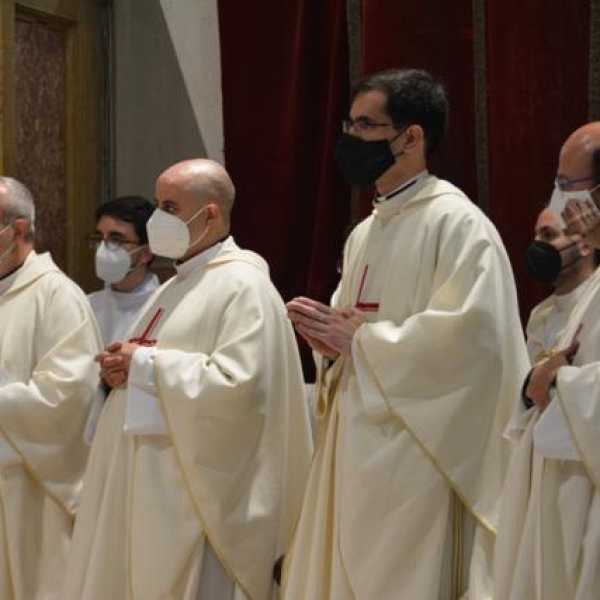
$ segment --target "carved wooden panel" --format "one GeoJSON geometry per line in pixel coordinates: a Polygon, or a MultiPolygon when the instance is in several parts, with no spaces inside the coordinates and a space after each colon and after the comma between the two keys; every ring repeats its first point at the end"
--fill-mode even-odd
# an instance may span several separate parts
{"type": "Polygon", "coordinates": [[[55,261],[61,268],[66,269],[67,255],[66,153],[66,61],[65,30],[40,21],[17,18],[15,30],[16,159],[16,177],[32,190],[36,204],[36,250],[41,251],[50,250],[55,261]]]}

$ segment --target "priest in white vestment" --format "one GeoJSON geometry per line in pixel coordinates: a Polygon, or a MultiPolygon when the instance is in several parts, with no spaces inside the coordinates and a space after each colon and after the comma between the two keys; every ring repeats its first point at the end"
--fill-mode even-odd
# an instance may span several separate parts
{"type": "Polygon", "coordinates": [[[229,233],[229,218],[235,191],[226,171],[214,161],[199,159],[177,163],[156,180],[157,209],[147,224],[151,252],[175,259],[176,275],[157,290],[131,331],[132,339],[114,344],[99,356],[105,381],[114,388],[102,413],[92,448],[62,598],[73,600],[241,600],[267,600],[279,596],[275,576],[296,524],[312,452],[310,428],[297,344],[282,301],[269,278],[268,267],[260,256],[238,247],[229,233]]]}
{"type": "Polygon", "coordinates": [[[123,340],[138,316],[147,299],[159,286],[158,278],[152,271],[150,266],[153,256],[149,250],[146,229],[146,224],[154,209],[153,205],[146,199],[138,196],[122,196],[104,203],[96,209],[96,230],[86,239],[95,252],[95,264],[96,274],[105,284],[104,289],[91,293],[88,297],[98,324],[103,341],[105,346],[116,340],[123,340]]]}
{"type": "Polygon", "coordinates": [[[555,347],[571,311],[586,289],[590,278],[596,267],[596,253],[592,247],[582,240],[572,240],[563,233],[564,224],[561,217],[553,209],[546,207],[539,214],[534,228],[535,238],[532,244],[527,248],[525,256],[528,273],[539,282],[553,287],[553,293],[533,308],[530,314],[526,328],[527,348],[531,362],[534,364],[547,357],[555,347]],[[558,255],[561,260],[551,260],[558,255]]]}
{"type": "Polygon", "coordinates": [[[355,228],[345,244],[342,278],[330,307],[308,298],[296,298],[286,306],[298,332],[314,349],[318,365],[317,412],[320,429],[299,525],[284,565],[284,598],[292,600],[396,600],[481,599],[491,597],[490,571],[500,491],[507,459],[502,432],[529,362],[518,314],[513,275],[502,243],[493,225],[459,189],[427,172],[426,156],[434,151],[444,134],[447,106],[444,90],[426,71],[392,70],[369,77],[357,85],[345,131],[336,148],[336,161],[347,181],[363,186],[375,183],[377,193],[372,214],[355,228]]]}
{"type": "Polygon", "coordinates": [[[83,291],[60,271],[48,253],[39,255],[33,250],[34,206],[30,192],[13,178],[0,177],[0,542],[0,599],[5,600],[51,600],[57,597],[65,565],[66,552],[70,538],[88,452],[82,435],[98,383],[98,366],[93,360],[100,347],[96,325],[83,291]]]}
{"type": "MultiPolygon", "coordinates": [[[[522,397],[518,399],[506,436],[515,441],[515,451],[505,485],[496,553],[494,580],[497,600],[589,600],[600,597],[600,274],[595,271],[575,305],[550,357],[538,362],[528,376],[522,397]]],[[[580,127],[567,139],[560,152],[555,192],[550,206],[563,216],[566,225],[565,232],[577,242],[582,238],[593,247],[600,248],[600,219],[598,187],[600,183],[600,121],[580,127]]]]}

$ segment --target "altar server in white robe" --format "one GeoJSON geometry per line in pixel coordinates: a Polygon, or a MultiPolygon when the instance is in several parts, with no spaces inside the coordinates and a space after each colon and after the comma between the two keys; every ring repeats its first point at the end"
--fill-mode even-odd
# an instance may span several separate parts
{"type": "Polygon", "coordinates": [[[87,242],[95,251],[95,266],[96,274],[105,284],[104,289],[91,293],[88,297],[99,326],[103,341],[105,346],[116,340],[122,340],[137,318],[147,299],[159,286],[158,278],[152,271],[150,266],[153,256],[149,249],[146,224],[154,209],[153,205],[145,198],[138,196],[122,196],[101,204],[96,211],[96,227],[94,233],[87,237],[87,242]]]}
{"type": "MultiPolygon", "coordinates": [[[[526,380],[523,397],[519,399],[506,434],[517,443],[505,487],[495,563],[495,597],[499,600],[588,600],[600,597],[600,273],[596,271],[574,308],[550,357],[536,364],[526,380]]],[[[551,205],[565,220],[567,234],[577,241],[583,236],[588,244],[600,249],[600,121],[578,128],[567,140],[560,151],[555,193],[551,205]]],[[[554,262],[560,262],[560,256],[555,255],[554,262]]]]}
{"type": "Polygon", "coordinates": [[[266,600],[278,596],[273,573],[290,540],[297,520],[312,450],[302,371],[296,341],[282,301],[270,280],[266,262],[253,252],[240,249],[228,232],[235,189],[226,171],[214,161],[199,159],[181,162],[166,170],[155,183],[157,208],[147,225],[151,252],[175,259],[176,275],[159,288],[132,329],[132,339],[114,344],[99,356],[105,381],[114,388],[99,420],[87,471],[81,509],[78,515],[63,598],[75,600],[136,599],[266,600]]]}
{"type": "Polygon", "coordinates": [[[89,409],[97,388],[99,370],[94,358],[101,346],[93,316],[83,291],[61,272],[48,253],[38,254],[33,250],[34,228],[34,204],[31,194],[22,184],[11,178],[0,177],[0,534],[0,599],[9,600],[54,599],[58,593],[88,452],[82,436],[89,409]]]}
{"type": "Polygon", "coordinates": [[[363,186],[376,184],[373,213],[353,230],[345,246],[342,279],[330,306],[301,296],[286,305],[298,332],[315,350],[318,369],[317,407],[320,431],[299,525],[291,551],[284,561],[284,597],[291,600],[396,600],[400,598],[426,600],[489,597],[491,552],[497,525],[497,506],[507,457],[502,432],[529,361],[518,314],[513,275],[502,243],[493,225],[458,188],[427,173],[427,158],[437,147],[446,130],[447,103],[443,87],[426,72],[412,70],[392,70],[373,75],[357,84],[348,121],[335,153],[338,165],[348,181],[363,186]]]}
{"type": "Polygon", "coordinates": [[[596,251],[582,239],[574,240],[564,234],[564,221],[553,209],[546,207],[539,213],[534,229],[535,239],[526,250],[525,263],[530,276],[541,283],[553,287],[553,292],[531,310],[526,329],[527,346],[530,359],[533,364],[547,357],[555,347],[571,311],[589,285],[589,279],[596,269],[596,251]],[[561,261],[553,260],[557,251],[561,261]]]}

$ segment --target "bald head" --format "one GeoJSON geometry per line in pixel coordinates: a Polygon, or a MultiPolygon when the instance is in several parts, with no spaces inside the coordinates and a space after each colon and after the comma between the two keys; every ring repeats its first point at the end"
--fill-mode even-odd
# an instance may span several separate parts
{"type": "Polygon", "coordinates": [[[600,182],[600,122],[591,122],[579,128],[571,134],[561,148],[559,159],[558,176],[568,180],[584,180],[589,177],[586,185],[581,186],[581,189],[589,188],[600,182]]]}
{"type": "MultiPolygon", "coordinates": [[[[190,243],[184,255],[178,260],[185,261],[227,237],[230,230],[230,217],[235,195],[235,191],[232,181],[224,168],[217,162],[207,159],[194,159],[180,162],[168,168],[157,178],[155,188],[155,200],[158,208],[182,221],[188,228],[190,243]]],[[[152,217],[149,224],[153,221],[152,217]]]]}
{"type": "Polygon", "coordinates": [[[221,164],[209,159],[193,159],[180,162],[170,167],[161,174],[157,181],[157,185],[162,184],[176,187],[188,196],[196,199],[200,203],[213,202],[219,206],[224,219],[228,224],[235,197],[235,188],[227,172],[221,164]]]}

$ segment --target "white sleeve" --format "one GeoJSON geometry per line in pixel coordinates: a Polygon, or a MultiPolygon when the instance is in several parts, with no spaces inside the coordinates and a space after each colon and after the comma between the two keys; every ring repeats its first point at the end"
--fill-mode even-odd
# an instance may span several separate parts
{"type": "Polygon", "coordinates": [[[573,460],[582,460],[574,446],[570,430],[566,421],[559,402],[556,398],[557,391],[553,388],[550,392],[551,401],[540,417],[533,430],[533,435],[534,451],[547,458],[573,460]]]}
{"type": "Polygon", "coordinates": [[[166,435],[168,431],[160,403],[157,397],[154,377],[153,364],[155,349],[151,347],[140,347],[134,353],[131,361],[128,379],[126,413],[123,428],[124,433],[132,435],[166,435]]]}
{"type": "MultiPolygon", "coordinates": [[[[0,467],[4,468],[22,463],[24,461],[21,457],[14,449],[5,436],[0,431],[0,467]]],[[[0,386],[6,385],[15,381],[14,375],[7,370],[0,367],[0,386]]]]}

